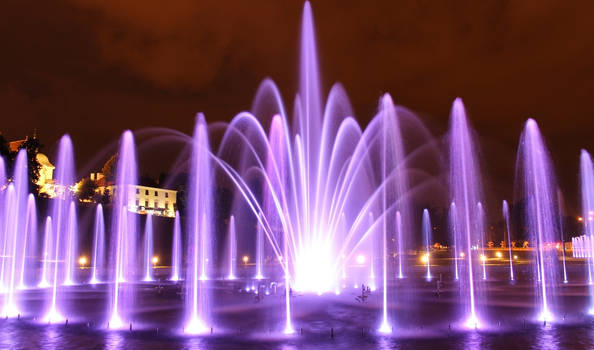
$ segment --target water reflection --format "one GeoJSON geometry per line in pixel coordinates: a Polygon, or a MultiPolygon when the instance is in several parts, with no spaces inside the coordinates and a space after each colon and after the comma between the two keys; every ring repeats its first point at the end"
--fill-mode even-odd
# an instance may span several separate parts
{"type": "Polygon", "coordinates": [[[534,349],[555,350],[559,349],[559,341],[560,335],[556,327],[547,326],[540,328],[536,334],[535,344],[533,346],[534,349]]]}

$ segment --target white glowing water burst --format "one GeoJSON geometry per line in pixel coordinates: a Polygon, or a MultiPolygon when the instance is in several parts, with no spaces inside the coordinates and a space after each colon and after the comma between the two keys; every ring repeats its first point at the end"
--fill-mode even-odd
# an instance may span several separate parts
{"type": "Polygon", "coordinates": [[[21,253],[20,256],[20,277],[17,289],[22,290],[27,288],[25,277],[27,274],[27,256],[35,254],[37,230],[37,212],[34,194],[29,194],[28,197],[23,240],[21,253]]]}
{"type": "Polygon", "coordinates": [[[508,204],[506,200],[503,200],[502,208],[505,225],[505,230],[507,238],[508,249],[509,255],[510,280],[510,281],[514,281],[513,257],[512,253],[511,238],[510,221],[508,204]]]}

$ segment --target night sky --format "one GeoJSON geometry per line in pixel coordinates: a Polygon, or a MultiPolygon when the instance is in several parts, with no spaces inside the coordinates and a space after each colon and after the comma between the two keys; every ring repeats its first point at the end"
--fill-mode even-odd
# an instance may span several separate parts
{"type": "MultiPolygon", "coordinates": [[[[69,132],[74,141],[78,163],[99,169],[104,159],[89,165],[99,150],[117,139],[122,130],[159,126],[191,133],[195,112],[203,111],[209,121],[230,120],[236,113],[248,109],[260,81],[268,75],[277,82],[289,107],[297,88],[301,1],[206,1],[186,0],[166,1],[76,0],[67,1],[9,0],[4,2],[0,26],[1,53],[0,104],[2,108],[2,130],[9,139],[21,138],[36,129],[50,156],[60,135],[69,132]]],[[[365,124],[373,114],[381,93],[390,92],[396,102],[418,112],[436,137],[446,133],[450,106],[455,97],[462,96],[481,141],[484,165],[490,176],[486,193],[495,193],[498,200],[511,197],[516,148],[523,123],[528,116],[536,119],[546,139],[571,208],[577,210],[578,159],[580,147],[594,152],[594,34],[593,1],[508,1],[504,0],[462,1],[411,0],[374,2],[336,0],[312,2],[316,27],[324,95],[336,80],[345,86],[360,122],[365,124]]]]}

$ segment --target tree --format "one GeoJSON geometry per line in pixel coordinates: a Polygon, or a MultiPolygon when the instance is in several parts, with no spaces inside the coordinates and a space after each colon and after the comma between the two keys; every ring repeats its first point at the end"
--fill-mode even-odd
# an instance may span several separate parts
{"type": "Polygon", "coordinates": [[[112,181],[115,177],[115,173],[117,165],[118,159],[118,154],[116,153],[107,160],[102,169],[102,172],[106,180],[106,182],[112,181]]]}
{"type": "Polygon", "coordinates": [[[93,198],[95,196],[95,192],[97,188],[97,184],[94,181],[89,178],[85,178],[82,182],[79,188],[78,195],[79,199],[82,200],[89,200],[93,198]]]}

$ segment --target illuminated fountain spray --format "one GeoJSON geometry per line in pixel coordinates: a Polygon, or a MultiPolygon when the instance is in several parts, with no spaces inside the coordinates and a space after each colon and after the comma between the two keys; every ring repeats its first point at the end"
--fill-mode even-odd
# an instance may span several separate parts
{"type": "Polygon", "coordinates": [[[235,272],[235,268],[237,251],[236,232],[235,223],[235,219],[233,215],[229,219],[228,240],[228,264],[229,272],[227,278],[230,279],[235,279],[236,277],[235,272]]]}
{"type": "Polygon", "coordinates": [[[27,193],[28,176],[27,173],[27,155],[25,150],[20,150],[17,155],[16,162],[13,171],[13,182],[8,185],[5,197],[5,208],[6,212],[5,221],[5,230],[4,234],[5,246],[2,268],[3,284],[5,288],[5,295],[3,300],[2,317],[16,317],[19,313],[16,297],[16,289],[19,276],[20,260],[25,242],[22,238],[25,234],[26,227],[27,193]]]}
{"type": "Polygon", "coordinates": [[[51,280],[50,302],[44,321],[50,323],[61,322],[64,318],[60,311],[61,306],[58,299],[59,284],[68,285],[73,284],[73,271],[76,243],[76,219],[75,208],[70,188],[75,183],[74,176],[74,161],[72,141],[68,135],[63,135],[59,142],[57,162],[54,174],[56,184],[57,196],[51,201],[51,214],[53,226],[51,230],[51,245],[49,250],[52,263],[47,266],[52,268],[51,275],[53,276],[51,280]]]}
{"type": "Polygon", "coordinates": [[[477,229],[476,229],[478,233],[480,238],[479,243],[480,241],[480,248],[481,256],[480,254],[482,265],[482,276],[483,280],[487,280],[487,273],[486,268],[487,256],[485,252],[485,245],[484,241],[485,231],[484,227],[485,223],[485,214],[481,201],[477,205],[477,212],[479,216],[477,223],[477,229]]]}
{"type": "Polygon", "coordinates": [[[184,332],[191,334],[199,334],[207,331],[207,324],[211,321],[207,291],[206,266],[208,257],[206,253],[210,252],[211,232],[211,224],[213,219],[212,204],[212,175],[208,134],[206,122],[203,115],[199,114],[196,119],[192,145],[189,193],[187,205],[188,235],[188,247],[187,256],[188,262],[186,270],[186,321],[184,332]]]}
{"type": "Polygon", "coordinates": [[[480,201],[480,194],[481,188],[478,161],[476,157],[476,147],[473,142],[471,131],[466,119],[466,113],[461,99],[457,98],[453,104],[450,119],[450,132],[449,136],[450,148],[450,195],[454,204],[452,221],[454,226],[451,234],[456,245],[460,245],[459,253],[464,253],[464,258],[459,260],[461,270],[460,277],[460,288],[465,315],[464,326],[471,328],[477,328],[481,326],[477,309],[476,300],[478,283],[475,268],[479,254],[473,254],[472,244],[478,244],[482,241],[481,232],[477,230],[480,226],[479,220],[481,216],[477,211],[477,205],[480,201]]]}
{"type": "Polygon", "coordinates": [[[584,236],[578,240],[581,242],[578,257],[586,257],[587,275],[590,293],[590,314],[594,314],[594,285],[592,282],[592,277],[594,260],[592,256],[593,248],[592,242],[594,241],[594,222],[589,219],[594,211],[594,168],[590,154],[586,150],[582,150],[580,156],[580,171],[581,193],[582,210],[584,230],[584,236]]]}
{"type": "Polygon", "coordinates": [[[95,284],[100,282],[98,275],[98,271],[104,268],[104,264],[105,228],[103,210],[103,206],[99,203],[96,208],[94,227],[93,251],[92,272],[90,283],[95,284]]]}
{"type": "Polygon", "coordinates": [[[510,279],[509,280],[514,281],[513,257],[512,252],[511,239],[510,220],[508,204],[506,200],[503,200],[502,208],[504,220],[506,236],[507,236],[507,240],[509,256],[510,279]]]}
{"type": "Polygon", "coordinates": [[[454,255],[454,277],[457,282],[459,279],[459,274],[458,261],[460,258],[460,254],[463,254],[463,251],[459,249],[458,243],[458,234],[456,230],[456,207],[453,201],[449,206],[448,219],[449,231],[453,237],[454,255]]]}
{"type": "Polygon", "coordinates": [[[28,196],[23,243],[22,246],[20,266],[20,279],[18,289],[26,289],[27,285],[26,280],[27,272],[31,270],[29,265],[27,267],[27,256],[35,256],[36,252],[37,222],[37,212],[35,198],[31,192],[28,196]]]}
{"type": "Polygon", "coordinates": [[[557,192],[558,205],[559,221],[559,231],[561,242],[562,261],[563,273],[563,283],[566,284],[568,283],[566,264],[566,260],[565,245],[564,237],[563,216],[563,204],[562,195],[560,189],[558,189],[557,192]]]}
{"type": "Polygon", "coordinates": [[[173,235],[172,254],[172,274],[170,280],[175,281],[179,281],[181,277],[181,259],[182,261],[181,252],[181,227],[179,215],[179,211],[176,211],[175,214],[173,235]]]}
{"type": "Polygon", "coordinates": [[[39,288],[46,288],[50,286],[48,278],[49,278],[50,261],[52,254],[52,241],[52,221],[50,216],[47,216],[45,221],[44,232],[44,243],[42,255],[42,270],[41,277],[40,281],[38,285],[39,288]]]}
{"type": "Polygon", "coordinates": [[[257,225],[256,232],[256,274],[255,278],[259,280],[264,278],[262,269],[264,256],[264,234],[261,225],[257,225]]]}
{"type": "Polygon", "coordinates": [[[68,222],[66,234],[65,257],[65,276],[64,285],[69,286],[75,284],[74,277],[74,272],[76,268],[77,244],[77,221],[76,208],[74,203],[71,199],[68,212],[68,222]]]}
{"type": "Polygon", "coordinates": [[[369,216],[369,230],[372,231],[368,234],[368,238],[370,245],[369,252],[369,262],[370,272],[369,276],[370,282],[369,282],[371,290],[375,291],[376,287],[375,278],[376,280],[375,272],[375,268],[374,268],[376,256],[376,235],[374,229],[374,225],[375,221],[372,213],[370,211],[369,216]]]}
{"type": "Polygon", "coordinates": [[[146,218],[144,236],[144,276],[143,281],[153,281],[152,265],[153,249],[153,232],[152,215],[147,213],[146,218]]]}
{"type": "Polygon", "coordinates": [[[553,321],[551,302],[554,295],[554,290],[557,280],[557,257],[554,244],[556,240],[558,230],[556,205],[554,171],[537,124],[533,119],[528,119],[520,140],[516,169],[517,174],[516,183],[517,189],[521,189],[518,198],[525,201],[525,217],[528,228],[530,240],[535,243],[535,256],[536,260],[534,276],[537,281],[537,289],[540,308],[539,320],[544,321],[553,321]]]}
{"type": "Polygon", "coordinates": [[[134,299],[134,279],[138,271],[137,266],[136,252],[138,240],[136,214],[127,209],[135,202],[135,186],[137,182],[137,166],[133,133],[128,130],[121,135],[116,170],[116,185],[113,189],[113,202],[110,246],[110,261],[115,262],[111,266],[111,274],[110,279],[114,282],[111,289],[110,312],[108,327],[114,329],[122,328],[130,318],[133,311],[134,299]]]}
{"type": "Polygon", "coordinates": [[[431,250],[432,234],[432,228],[429,213],[427,209],[424,209],[422,219],[422,228],[426,249],[426,256],[425,254],[427,271],[426,274],[426,281],[430,281],[432,277],[431,273],[430,254],[431,250]]]}

